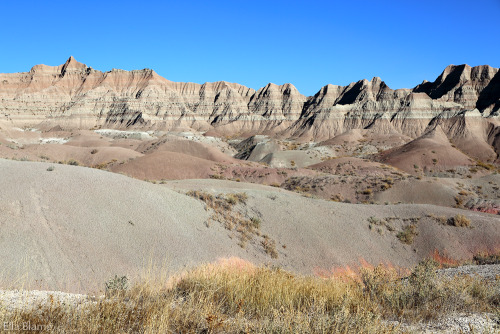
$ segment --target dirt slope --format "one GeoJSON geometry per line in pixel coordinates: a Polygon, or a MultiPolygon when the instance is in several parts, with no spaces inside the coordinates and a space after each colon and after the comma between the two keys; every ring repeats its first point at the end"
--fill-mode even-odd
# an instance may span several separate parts
{"type": "Polygon", "coordinates": [[[401,266],[411,265],[434,250],[444,251],[456,257],[470,257],[475,251],[494,248],[500,239],[500,218],[487,214],[427,205],[397,205],[393,206],[355,205],[307,198],[276,188],[235,182],[214,180],[190,180],[172,181],[165,185],[153,184],[103,171],[81,167],[34,162],[0,160],[0,180],[2,187],[0,194],[0,257],[4,260],[1,275],[1,288],[19,287],[21,281],[28,287],[71,291],[76,292],[102,288],[102,283],[116,274],[134,276],[147,265],[148,259],[160,263],[166,260],[169,269],[174,270],[223,257],[237,256],[258,263],[272,263],[297,272],[312,273],[341,265],[359,263],[360,257],[371,263],[386,262],[401,266]],[[225,229],[221,223],[211,220],[203,202],[182,194],[189,189],[201,189],[215,195],[225,192],[237,193],[244,192],[249,196],[245,204],[239,204],[233,208],[246,218],[256,217],[261,221],[259,235],[253,234],[244,248],[238,245],[238,231],[225,229]],[[450,217],[460,212],[470,218],[473,229],[442,225],[433,218],[425,217],[429,213],[450,217]],[[418,233],[413,244],[407,245],[400,242],[395,235],[411,222],[416,225],[418,233]],[[378,225],[370,227],[367,219],[371,216],[388,219],[394,231],[378,225]],[[264,235],[274,243],[278,258],[271,258],[263,248],[264,235]],[[50,166],[56,166],[53,171],[46,170],[50,166]]]}

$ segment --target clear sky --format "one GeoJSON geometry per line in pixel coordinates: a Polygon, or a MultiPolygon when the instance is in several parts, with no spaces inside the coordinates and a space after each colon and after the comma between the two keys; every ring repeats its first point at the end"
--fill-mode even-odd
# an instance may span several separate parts
{"type": "Polygon", "coordinates": [[[489,65],[500,68],[500,0],[452,1],[447,0],[391,1],[238,1],[152,1],[148,0],[94,1],[0,1],[0,73],[28,71],[35,64],[61,65],[71,54],[79,61],[99,70],[152,68],[159,74],[172,81],[206,82],[224,80],[238,83],[257,89],[270,82],[278,84],[293,83],[303,95],[313,95],[323,86],[329,83],[343,85],[365,78],[380,77],[392,88],[411,88],[425,79],[433,81],[448,64],[489,65]]]}

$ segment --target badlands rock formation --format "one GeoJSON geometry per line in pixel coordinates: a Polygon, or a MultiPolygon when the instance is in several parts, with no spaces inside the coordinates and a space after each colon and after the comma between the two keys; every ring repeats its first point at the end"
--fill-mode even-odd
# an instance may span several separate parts
{"type": "Polygon", "coordinates": [[[391,89],[378,77],[358,81],[347,86],[326,85],[314,96],[304,97],[291,83],[279,86],[270,83],[257,91],[235,83],[219,82],[201,84],[173,82],[160,76],[150,69],[127,71],[113,69],[107,72],[96,71],[70,57],[65,64],[58,66],[36,65],[27,73],[0,74],[0,120],[9,120],[18,126],[54,126],[88,128],[104,126],[118,128],[134,127],[164,130],[188,128],[223,135],[271,134],[308,140],[325,140],[353,129],[371,129],[379,133],[395,133],[415,138],[424,134],[429,126],[434,127],[439,124],[448,138],[463,151],[481,159],[495,159],[500,146],[496,142],[500,104],[500,78],[499,69],[488,66],[449,65],[434,82],[424,82],[412,89],[391,89]]]}

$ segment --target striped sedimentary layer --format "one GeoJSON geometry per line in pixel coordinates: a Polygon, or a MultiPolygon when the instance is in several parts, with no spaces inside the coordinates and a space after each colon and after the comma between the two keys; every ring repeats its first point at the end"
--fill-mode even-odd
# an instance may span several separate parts
{"type": "Polygon", "coordinates": [[[303,96],[292,84],[276,85],[270,83],[257,91],[235,83],[219,82],[201,84],[174,82],[165,79],[149,69],[129,71],[113,70],[106,72],[97,71],[70,57],[65,64],[58,66],[36,65],[27,73],[0,74],[0,119],[9,120],[18,125],[35,125],[41,122],[71,127],[89,128],[99,126],[120,128],[135,127],[164,130],[186,128],[204,131],[213,131],[226,135],[262,133],[316,140],[328,139],[351,129],[366,128],[385,133],[396,132],[415,138],[423,134],[430,125],[440,123],[448,135],[460,138],[470,136],[469,123],[477,132],[473,134],[491,142],[490,133],[497,133],[497,117],[500,107],[500,78],[499,69],[486,66],[471,67],[467,65],[448,66],[434,82],[425,82],[412,89],[391,89],[381,79],[376,77],[369,81],[365,79],[346,86],[329,85],[322,87],[318,93],[310,97],[303,96]]]}

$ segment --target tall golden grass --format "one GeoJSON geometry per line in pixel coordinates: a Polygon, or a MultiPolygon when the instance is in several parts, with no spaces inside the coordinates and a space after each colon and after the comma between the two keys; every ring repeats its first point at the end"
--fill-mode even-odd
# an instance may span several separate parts
{"type": "Polygon", "coordinates": [[[460,311],[491,312],[498,309],[500,302],[500,282],[484,281],[478,278],[464,277],[447,278],[436,275],[437,264],[433,261],[425,261],[414,268],[409,276],[403,277],[393,268],[382,266],[361,268],[358,275],[322,277],[296,275],[278,268],[258,267],[239,259],[232,258],[213,264],[207,264],[172,277],[147,275],[123,294],[116,297],[96,300],[80,305],[66,305],[51,301],[36,308],[10,311],[0,306],[2,321],[17,324],[26,323],[35,324],[56,333],[275,333],[387,333],[398,332],[399,328],[393,326],[386,320],[396,320],[409,322],[430,319],[460,311]]]}

